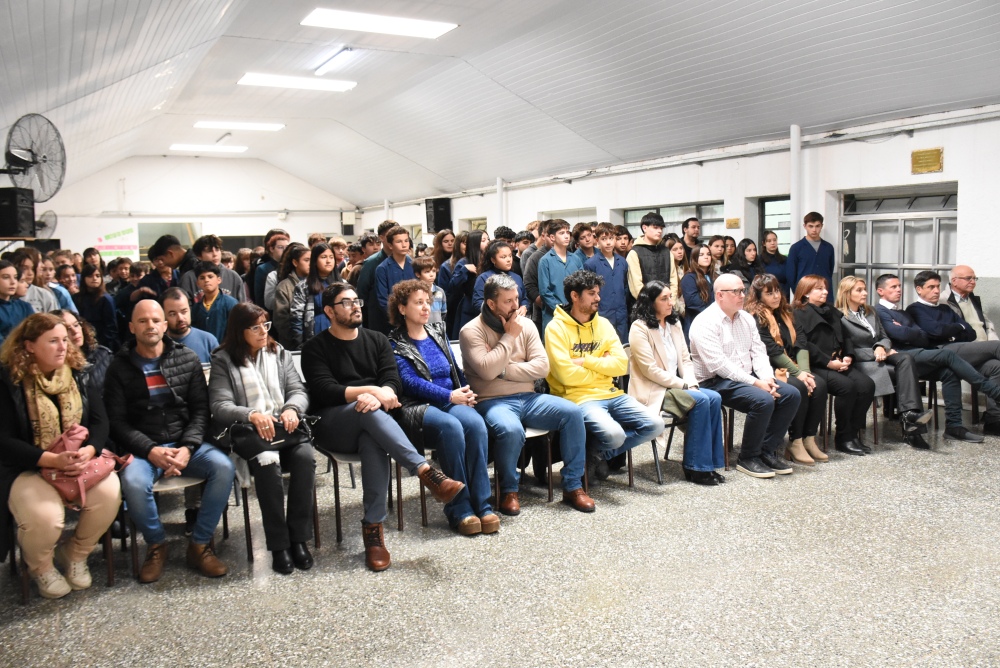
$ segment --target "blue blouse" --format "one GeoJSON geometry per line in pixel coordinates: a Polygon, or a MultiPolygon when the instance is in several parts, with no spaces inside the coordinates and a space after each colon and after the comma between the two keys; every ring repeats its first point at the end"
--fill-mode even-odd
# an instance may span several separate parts
{"type": "Polygon", "coordinates": [[[403,394],[434,404],[448,404],[451,400],[451,393],[455,388],[451,376],[451,361],[429,335],[426,339],[413,341],[431,374],[432,381],[428,381],[421,376],[411,362],[398,355],[396,357],[402,383],[403,394]]]}

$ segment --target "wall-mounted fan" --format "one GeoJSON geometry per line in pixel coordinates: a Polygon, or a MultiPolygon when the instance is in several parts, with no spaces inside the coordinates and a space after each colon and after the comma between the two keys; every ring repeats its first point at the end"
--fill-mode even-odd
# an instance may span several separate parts
{"type": "Polygon", "coordinates": [[[62,186],[66,169],[66,158],[64,145],[59,131],[49,120],[38,114],[28,114],[18,119],[11,127],[7,139],[5,154],[6,165],[0,172],[8,174],[16,187],[32,190],[34,202],[45,202],[52,198],[62,186]]]}
{"type": "Polygon", "coordinates": [[[39,216],[35,223],[35,238],[42,239],[49,239],[53,237],[55,232],[58,220],[57,214],[51,210],[47,210],[39,216]]]}

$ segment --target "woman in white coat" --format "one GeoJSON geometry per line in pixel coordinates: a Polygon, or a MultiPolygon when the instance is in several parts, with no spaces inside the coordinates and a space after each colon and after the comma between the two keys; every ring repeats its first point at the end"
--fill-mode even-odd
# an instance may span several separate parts
{"type": "Polygon", "coordinates": [[[632,365],[628,393],[656,413],[662,409],[678,417],[687,416],[688,424],[683,463],[685,478],[691,482],[704,485],[716,485],[726,480],[715,470],[724,467],[724,455],[721,418],[721,396],[713,390],[699,388],[694,377],[693,367],[679,318],[673,312],[673,300],[669,285],[655,280],[646,284],[640,292],[633,310],[633,321],[629,336],[632,365]]]}

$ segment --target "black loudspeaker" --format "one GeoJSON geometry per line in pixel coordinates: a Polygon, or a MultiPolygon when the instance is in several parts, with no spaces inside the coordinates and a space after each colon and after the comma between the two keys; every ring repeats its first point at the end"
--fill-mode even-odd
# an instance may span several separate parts
{"type": "Polygon", "coordinates": [[[17,188],[0,188],[0,237],[8,238],[13,237],[20,237],[31,238],[35,236],[35,222],[33,192],[29,189],[17,188]]]}
{"type": "Polygon", "coordinates": [[[452,225],[451,216],[451,200],[448,198],[425,199],[428,233],[435,233],[442,230],[451,229],[452,225]]]}

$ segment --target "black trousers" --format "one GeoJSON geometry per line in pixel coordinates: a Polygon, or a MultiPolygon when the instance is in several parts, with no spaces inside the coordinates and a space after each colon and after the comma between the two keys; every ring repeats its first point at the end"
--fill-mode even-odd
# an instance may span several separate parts
{"type": "Polygon", "coordinates": [[[789,438],[793,440],[800,439],[806,436],[816,436],[825,412],[828,393],[826,381],[818,375],[814,375],[816,386],[813,392],[810,396],[805,385],[799,378],[790,376],[787,382],[798,390],[801,396],[801,402],[789,429],[789,438]]]}
{"type": "Polygon", "coordinates": [[[848,371],[840,372],[828,368],[814,369],[813,373],[825,381],[828,389],[828,393],[835,397],[834,410],[836,418],[836,443],[844,443],[858,437],[859,432],[865,428],[867,413],[874,400],[875,392],[875,382],[858,369],[851,367],[848,371]]]}
{"type": "Polygon", "coordinates": [[[255,479],[257,497],[261,512],[268,551],[289,549],[292,543],[305,543],[313,538],[312,514],[313,510],[313,493],[315,481],[315,463],[313,446],[308,442],[280,450],[280,467],[273,465],[261,466],[255,458],[248,460],[248,466],[255,479]],[[285,509],[282,472],[288,472],[290,476],[288,494],[287,515],[285,509]]]}

